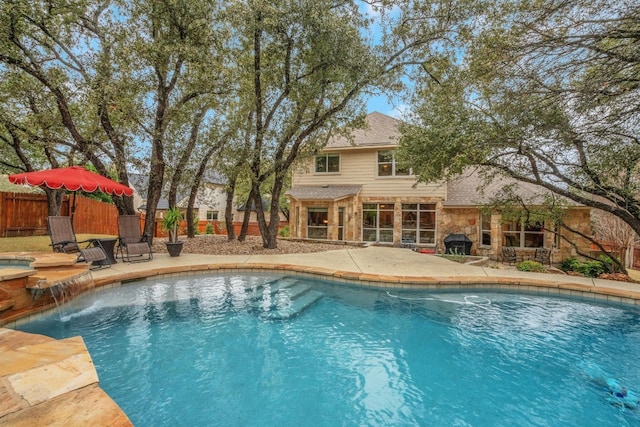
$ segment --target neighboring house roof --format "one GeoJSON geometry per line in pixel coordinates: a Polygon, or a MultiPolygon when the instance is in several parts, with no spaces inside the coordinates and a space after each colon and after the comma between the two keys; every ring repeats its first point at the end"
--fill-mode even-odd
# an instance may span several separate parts
{"type": "MultiPolygon", "coordinates": [[[[130,173],[128,177],[130,184],[143,200],[143,204],[137,209],[146,210],[146,204],[145,202],[147,197],[148,183],[148,175],[130,173]]],[[[213,170],[208,170],[203,177],[201,185],[206,187],[206,184],[221,185],[226,185],[227,179],[220,173],[213,170]]],[[[165,210],[169,208],[168,200],[164,199],[160,199],[156,208],[160,210],[165,210]]],[[[188,194],[177,194],[178,206],[181,206],[187,203],[183,201],[188,198],[188,194]]],[[[193,206],[198,207],[199,205],[193,206]]]]}
{"type": "MultiPolygon", "coordinates": [[[[167,199],[160,199],[158,202],[156,209],[159,210],[168,210],[169,208],[169,203],[167,199]]],[[[141,210],[146,210],[146,203],[144,203],[137,208],[141,210]]]]}
{"type": "MultiPolygon", "coordinates": [[[[128,176],[130,184],[140,195],[144,199],[146,199],[148,186],[148,175],[144,174],[140,174],[130,173],[128,176]]],[[[203,177],[201,183],[203,184],[226,185],[227,179],[219,172],[212,170],[208,170],[203,177]]],[[[181,194],[176,197],[180,200],[188,195],[181,194]]]]}
{"type": "MultiPolygon", "coordinates": [[[[502,176],[494,176],[488,184],[484,185],[485,179],[478,169],[470,167],[456,178],[447,183],[447,194],[446,199],[443,203],[443,207],[468,207],[489,204],[496,199],[504,195],[504,187],[509,186],[513,186],[513,192],[525,201],[529,203],[543,203],[546,195],[553,193],[549,190],[537,185],[518,181],[514,179],[502,176]]],[[[564,198],[562,198],[575,206],[577,204],[564,198]]]]}
{"type": "Polygon", "coordinates": [[[324,185],[322,186],[298,186],[289,190],[286,194],[297,200],[339,200],[348,197],[356,196],[360,191],[362,187],[361,185],[324,185]]]}
{"type": "MultiPolygon", "coordinates": [[[[262,203],[263,209],[267,210],[271,209],[270,208],[271,201],[270,198],[262,198],[262,203]]],[[[237,208],[237,211],[244,212],[246,209],[246,202],[243,202],[245,203],[241,203],[237,208]]],[[[255,201],[252,201],[250,210],[255,212],[256,208],[255,201]]]]}
{"type": "Polygon", "coordinates": [[[401,135],[398,128],[401,123],[399,120],[378,112],[374,112],[369,114],[364,118],[367,125],[366,129],[356,129],[351,133],[353,138],[348,138],[344,136],[340,136],[330,139],[328,143],[325,147],[325,150],[332,150],[350,148],[365,148],[385,146],[397,146],[401,135]]]}

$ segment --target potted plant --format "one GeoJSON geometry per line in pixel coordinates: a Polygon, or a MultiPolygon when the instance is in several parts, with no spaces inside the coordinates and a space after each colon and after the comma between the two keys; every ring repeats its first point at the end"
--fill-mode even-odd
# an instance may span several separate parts
{"type": "Polygon", "coordinates": [[[183,245],[183,241],[178,240],[178,232],[179,222],[183,219],[183,215],[180,211],[178,207],[172,207],[166,211],[161,223],[164,229],[168,231],[169,236],[166,244],[168,253],[173,257],[180,255],[183,245]]]}

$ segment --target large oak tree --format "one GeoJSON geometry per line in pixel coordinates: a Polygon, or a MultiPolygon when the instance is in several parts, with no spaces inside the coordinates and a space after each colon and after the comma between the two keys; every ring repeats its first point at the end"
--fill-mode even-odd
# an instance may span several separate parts
{"type": "Polygon", "coordinates": [[[639,186],[640,136],[640,8],[636,1],[598,0],[530,2],[516,1],[499,2],[485,11],[464,44],[432,65],[434,79],[419,81],[413,103],[413,114],[403,132],[401,155],[423,181],[446,179],[460,172],[469,165],[482,165],[523,182],[534,183],[579,203],[612,213],[640,234],[640,190],[639,186]]]}
{"type": "Polygon", "coordinates": [[[320,0],[291,2],[251,0],[231,2],[227,11],[236,35],[233,41],[240,85],[239,98],[247,106],[244,114],[252,120],[247,128],[251,147],[248,161],[251,189],[247,206],[255,205],[264,247],[275,248],[279,221],[279,202],[287,175],[294,161],[301,155],[321,147],[327,136],[339,129],[346,130],[363,111],[362,97],[371,92],[401,90],[402,77],[406,71],[416,66],[421,70],[429,70],[424,64],[437,55],[462,27],[466,19],[473,14],[469,1],[391,1],[371,2],[320,0]],[[265,191],[269,194],[270,208],[263,206],[265,191]],[[266,191],[263,185],[271,181],[266,191]],[[265,211],[270,211],[268,220],[265,211]]]}

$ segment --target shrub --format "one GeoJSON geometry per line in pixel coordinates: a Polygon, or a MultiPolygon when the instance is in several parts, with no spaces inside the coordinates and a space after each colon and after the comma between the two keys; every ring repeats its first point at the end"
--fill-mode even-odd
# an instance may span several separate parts
{"type": "MultiPolygon", "coordinates": [[[[616,273],[620,272],[620,269],[617,263],[616,265],[610,256],[601,255],[597,258],[603,265],[605,269],[605,272],[612,273],[616,273]]],[[[616,257],[616,261],[620,264],[621,262],[620,258],[616,257]]]]}
{"type": "Polygon", "coordinates": [[[602,261],[598,260],[580,261],[575,258],[571,257],[565,260],[561,267],[564,272],[571,271],[579,273],[588,277],[597,277],[604,272],[607,271],[607,267],[602,261]]]}
{"type": "Polygon", "coordinates": [[[279,230],[278,235],[282,237],[289,237],[289,225],[286,225],[279,230]]]}
{"type": "Polygon", "coordinates": [[[210,222],[209,221],[206,225],[205,229],[205,233],[208,234],[215,234],[215,230],[213,224],[210,222]]]}
{"type": "Polygon", "coordinates": [[[540,263],[536,261],[530,260],[525,260],[527,261],[522,261],[516,264],[516,266],[517,270],[521,271],[534,272],[539,272],[543,273],[546,272],[546,268],[540,263]]]}
{"type": "Polygon", "coordinates": [[[561,269],[566,272],[569,271],[576,271],[576,265],[580,263],[575,257],[567,257],[563,262],[561,266],[561,269]]]}

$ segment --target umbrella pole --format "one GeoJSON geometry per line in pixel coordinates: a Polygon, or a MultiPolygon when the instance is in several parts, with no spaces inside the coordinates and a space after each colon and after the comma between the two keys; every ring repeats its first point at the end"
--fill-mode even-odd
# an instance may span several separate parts
{"type": "Polygon", "coordinates": [[[71,210],[71,214],[70,216],[71,218],[71,223],[73,224],[74,217],[76,208],[76,193],[74,190],[73,195],[71,210]]]}

